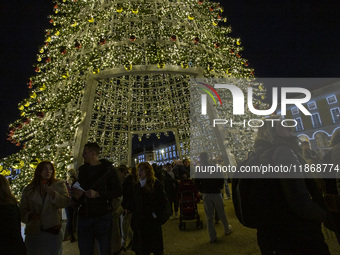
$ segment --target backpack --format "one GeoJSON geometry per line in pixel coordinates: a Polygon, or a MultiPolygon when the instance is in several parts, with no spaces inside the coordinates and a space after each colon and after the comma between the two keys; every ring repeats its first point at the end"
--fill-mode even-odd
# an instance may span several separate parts
{"type": "MultiPolygon", "coordinates": [[[[243,178],[240,176],[242,178],[232,178],[232,197],[235,213],[240,223],[246,227],[251,228],[257,228],[262,222],[266,220],[267,209],[268,205],[267,197],[268,193],[267,185],[268,179],[243,178]]],[[[271,150],[271,156],[273,155],[276,147],[271,148],[267,148],[257,153],[252,153],[247,159],[243,161],[238,164],[237,169],[240,169],[241,166],[257,166],[261,165],[259,158],[262,153],[267,150],[271,150]]]]}

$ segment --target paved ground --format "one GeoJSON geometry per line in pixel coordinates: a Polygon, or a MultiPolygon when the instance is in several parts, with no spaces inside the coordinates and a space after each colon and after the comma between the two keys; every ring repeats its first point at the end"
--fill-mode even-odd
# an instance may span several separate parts
{"type": "MultiPolygon", "coordinates": [[[[211,254],[218,255],[226,254],[235,255],[261,255],[257,245],[256,236],[256,230],[243,227],[237,220],[233,210],[232,201],[230,200],[224,200],[225,205],[225,209],[229,223],[233,228],[233,233],[225,237],[222,224],[215,225],[219,239],[217,243],[211,244],[208,237],[205,221],[205,216],[202,203],[198,204],[199,213],[203,221],[203,229],[196,229],[195,222],[188,222],[186,231],[180,231],[178,225],[178,220],[169,220],[163,227],[163,231],[165,251],[164,250],[165,255],[207,255],[211,254]]],[[[325,237],[331,251],[332,255],[340,254],[340,247],[337,242],[333,233],[329,231],[325,231],[325,237]]],[[[79,253],[77,243],[71,243],[67,241],[63,243],[63,255],[78,255],[79,253]]],[[[127,251],[125,255],[133,255],[133,251],[127,251]]]]}

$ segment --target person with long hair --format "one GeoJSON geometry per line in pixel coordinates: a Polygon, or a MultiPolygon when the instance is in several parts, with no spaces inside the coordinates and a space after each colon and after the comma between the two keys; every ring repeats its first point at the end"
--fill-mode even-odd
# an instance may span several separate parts
{"type": "Polygon", "coordinates": [[[1,254],[6,255],[22,255],[26,254],[26,250],[21,234],[20,213],[17,200],[11,192],[8,180],[2,175],[0,175],[0,224],[1,228],[0,235],[0,248],[1,254]]]}
{"type": "MultiPolygon", "coordinates": [[[[263,214],[259,220],[257,230],[258,243],[261,250],[262,254],[317,254],[329,255],[330,253],[324,239],[321,229],[321,223],[327,221],[328,217],[326,208],[321,194],[318,189],[314,180],[303,174],[298,173],[294,176],[286,177],[286,173],[274,179],[264,179],[262,185],[258,189],[259,194],[267,194],[260,197],[258,205],[262,207],[263,214]]],[[[292,128],[282,126],[280,121],[275,122],[267,121],[258,130],[254,145],[255,153],[259,157],[259,161],[264,165],[279,166],[298,166],[306,164],[301,152],[297,137],[292,135],[292,128]]]]}
{"type": "Polygon", "coordinates": [[[156,255],[163,255],[163,241],[161,216],[168,203],[163,186],[159,180],[155,177],[155,173],[151,165],[146,162],[142,162],[137,165],[138,178],[138,182],[135,187],[133,199],[133,208],[131,208],[132,214],[133,239],[132,244],[132,250],[138,255],[143,255],[152,253],[156,255]]]}
{"type": "Polygon", "coordinates": [[[67,188],[63,180],[56,179],[54,165],[49,161],[41,161],[35,169],[33,180],[24,188],[21,199],[20,206],[22,221],[26,224],[25,233],[26,236],[25,241],[28,255],[34,255],[38,254],[45,255],[60,255],[62,252],[62,248],[63,232],[61,231],[62,215],[61,209],[69,205],[69,197],[67,188]]]}

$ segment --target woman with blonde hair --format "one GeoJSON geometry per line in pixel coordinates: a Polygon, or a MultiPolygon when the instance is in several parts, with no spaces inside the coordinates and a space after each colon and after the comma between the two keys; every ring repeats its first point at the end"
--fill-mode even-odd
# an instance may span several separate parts
{"type": "Polygon", "coordinates": [[[19,210],[16,198],[11,194],[9,183],[7,179],[2,175],[0,175],[0,224],[1,228],[0,235],[0,248],[1,254],[6,255],[22,255],[26,254],[26,250],[21,234],[20,212],[19,210]]]}
{"type": "Polygon", "coordinates": [[[137,165],[138,178],[138,182],[135,187],[131,212],[132,210],[132,218],[133,238],[132,249],[137,255],[141,255],[153,253],[159,255],[163,254],[163,243],[162,228],[164,211],[167,209],[167,203],[168,203],[163,186],[159,180],[155,177],[155,173],[151,165],[145,161],[137,165]]]}
{"type": "Polygon", "coordinates": [[[63,234],[61,230],[61,226],[62,218],[61,209],[69,205],[69,198],[67,189],[64,181],[55,178],[55,169],[53,164],[49,161],[41,161],[35,169],[33,180],[27,185],[23,191],[20,206],[22,220],[26,225],[25,231],[26,237],[25,242],[28,254],[55,255],[61,255],[62,247],[63,234]]]}
{"type": "MultiPolygon", "coordinates": [[[[327,220],[327,213],[323,199],[313,179],[309,178],[302,174],[297,174],[289,176],[289,173],[285,173],[270,179],[265,179],[258,188],[258,206],[262,212],[261,216],[258,223],[257,233],[258,241],[262,254],[319,254],[330,255],[329,251],[324,239],[321,229],[321,223],[327,220]]],[[[258,129],[257,136],[255,140],[255,155],[257,155],[261,164],[275,166],[293,166],[298,167],[306,164],[302,156],[297,137],[292,135],[292,128],[283,126],[281,121],[265,121],[263,126],[258,129]]]]}

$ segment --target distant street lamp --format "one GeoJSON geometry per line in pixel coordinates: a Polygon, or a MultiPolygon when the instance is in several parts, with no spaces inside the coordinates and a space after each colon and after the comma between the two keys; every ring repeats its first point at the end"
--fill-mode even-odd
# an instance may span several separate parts
{"type": "Polygon", "coordinates": [[[162,156],[162,160],[164,163],[164,149],[161,150],[162,156]]]}

